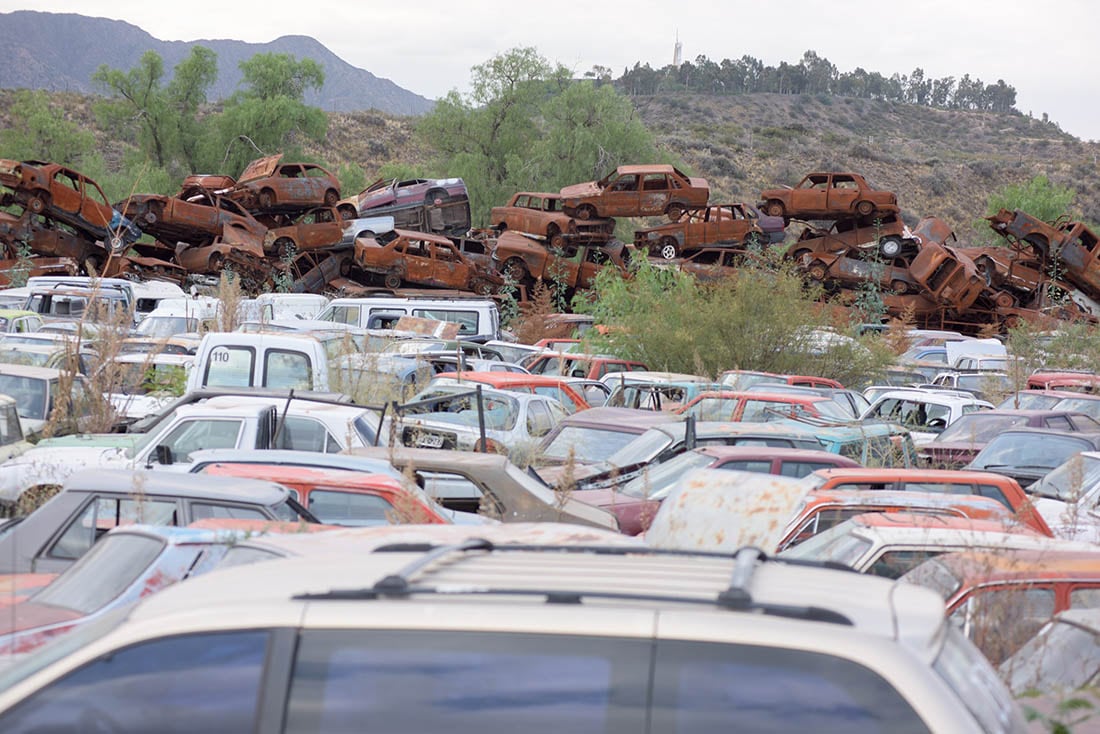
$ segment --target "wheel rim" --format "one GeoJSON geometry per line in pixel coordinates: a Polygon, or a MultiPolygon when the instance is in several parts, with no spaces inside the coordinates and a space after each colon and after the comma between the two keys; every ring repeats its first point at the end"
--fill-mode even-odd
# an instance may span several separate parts
{"type": "Polygon", "coordinates": [[[595,212],[593,208],[588,205],[584,205],[577,210],[576,217],[582,220],[588,220],[594,217],[595,212]]]}
{"type": "Polygon", "coordinates": [[[677,204],[673,204],[668,207],[667,214],[670,220],[675,221],[679,220],[682,216],[684,212],[684,206],[677,204]]]}
{"type": "Polygon", "coordinates": [[[901,253],[901,244],[899,241],[891,239],[892,240],[887,240],[882,243],[882,253],[888,257],[894,257],[901,253]]]}
{"type": "Polygon", "coordinates": [[[871,202],[867,201],[862,201],[857,204],[857,212],[860,214],[865,216],[871,214],[874,210],[874,206],[871,202]]]}
{"type": "Polygon", "coordinates": [[[525,267],[519,261],[512,259],[507,262],[504,269],[504,272],[507,277],[516,282],[523,280],[526,274],[525,267]]]}
{"type": "Polygon", "coordinates": [[[675,243],[667,240],[662,241],[659,252],[665,260],[673,260],[677,255],[677,247],[675,243]]]}
{"type": "Polygon", "coordinates": [[[399,274],[390,272],[392,273],[387,273],[384,279],[384,284],[389,288],[395,289],[401,286],[401,278],[399,274]]]}
{"type": "Polygon", "coordinates": [[[325,195],[324,200],[325,205],[330,206],[334,206],[339,199],[337,192],[333,190],[328,190],[325,195]]]}
{"type": "Polygon", "coordinates": [[[783,204],[777,201],[773,201],[768,204],[767,212],[769,216],[777,216],[775,217],[783,216],[784,210],[783,204]]]}
{"type": "Polygon", "coordinates": [[[45,202],[40,198],[36,197],[31,199],[29,203],[29,207],[33,213],[40,214],[45,208],[45,202]]]}
{"type": "Polygon", "coordinates": [[[824,280],[826,273],[826,268],[824,264],[819,261],[813,262],[808,269],[808,273],[811,278],[819,281],[824,280]]]}

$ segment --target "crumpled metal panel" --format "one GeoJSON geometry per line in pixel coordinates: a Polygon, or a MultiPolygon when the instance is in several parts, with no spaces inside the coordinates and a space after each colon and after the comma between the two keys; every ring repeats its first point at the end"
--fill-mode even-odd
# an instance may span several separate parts
{"type": "Polygon", "coordinates": [[[774,553],[785,532],[788,523],[796,514],[811,489],[801,481],[774,475],[711,469],[700,469],[688,474],[663,502],[644,537],[648,545],[660,548],[692,550],[731,551],[746,546],[756,546],[768,553],[774,553]]]}

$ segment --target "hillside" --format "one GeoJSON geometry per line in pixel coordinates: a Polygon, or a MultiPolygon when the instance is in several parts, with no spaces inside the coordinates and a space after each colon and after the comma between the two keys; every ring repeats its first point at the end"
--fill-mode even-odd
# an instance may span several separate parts
{"type": "Polygon", "coordinates": [[[0,89],[24,88],[89,93],[94,92],[90,78],[100,65],[127,70],[136,66],[143,53],[151,49],[161,55],[167,74],[197,45],[207,46],[217,54],[219,75],[209,94],[211,100],[223,99],[234,93],[241,78],[239,63],[258,53],[285,53],[317,61],[324,68],[325,84],[321,91],[311,90],[306,94],[306,103],[331,111],[377,109],[393,114],[420,114],[430,109],[432,102],[368,71],[351,66],[314,39],[302,36],[284,36],[262,45],[232,40],[162,41],[126,22],[71,14],[16,11],[0,14],[0,56],[6,60],[0,67],[0,89]]]}

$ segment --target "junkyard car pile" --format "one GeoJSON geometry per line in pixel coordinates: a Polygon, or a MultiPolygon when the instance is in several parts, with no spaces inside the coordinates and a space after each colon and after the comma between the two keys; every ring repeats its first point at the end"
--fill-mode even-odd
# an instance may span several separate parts
{"type": "Polygon", "coordinates": [[[715,270],[704,253],[757,257],[792,218],[820,222],[788,250],[808,274],[844,292],[850,272],[888,260],[890,288],[934,304],[940,319],[1006,313],[991,292],[1033,293],[1016,278],[1025,263],[1065,257],[1065,291],[1088,291],[1089,267],[1071,275],[1072,246],[1087,230],[1000,213],[993,226],[1026,246],[973,260],[937,219],[906,229],[892,194],[874,190],[857,174],[813,173],[793,191],[765,192],[760,205],[710,203],[707,183],[668,166],[622,166],[602,180],[552,193],[521,192],[491,214],[492,230],[470,237],[468,201],[458,179],[380,181],[348,200],[324,168],[272,158],[256,161],[238,178],[191,176],[176,197],[135,196],[115,207],[76,209],[46,184],[59,179],[90,195],[93,183],[30,162],[0,166],[13,216],[83,247],[60,255],[100,277],[38,275],[0,297],[0,439],[0,562],[9,613],[0,627],[0,730],[196,730],[318,731],[357,729],[370,715],[413,732],[444,726],[744,730],[1023,731],[1021,712],[995,671],[1056,696],[1067,679],[1017,658],[1100,603],[1100,405],[1097,375],[1045,371],[998,406],[1013,358],[999,341],[913,328],[892,382],[856,390],[824,377],[730,370],[718,376],[658,372],[637,361],[588,352],[574,339],[520,345],[503,330],[495,290],[552,278],[581,291],[607,266],[629,274],[631,255],[643,249],[666,264],[695,259],[700,278],[715,270]],[[187,292],[164,276],[214,275],[228,267],[257,289],[277,276],[304,293],[265,293],[237,304],[187,292]],[[673,222],[639,229],[632,244],[614,240],[615,217],[667,216],[673,222]],[[376,281],[391,291],[415,283],[436,291],[363,294],[376,281]]]}

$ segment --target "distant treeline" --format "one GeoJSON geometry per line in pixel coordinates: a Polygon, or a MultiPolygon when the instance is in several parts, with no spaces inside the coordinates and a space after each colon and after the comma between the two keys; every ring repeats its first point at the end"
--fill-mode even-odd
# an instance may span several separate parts
{"type": "Polygon", "coordinates": [[[654,70],[647,64],[637,63],[619,78],[612,80],[610,69],[596,66],[588,75],[612,82],[622,93],[630,95],[648,95],[680,89],[709,94],[777,93],[782,94],[823,94],[902,102],[949,109],[1015,112],[1016,90],[999,78],[995,84],[987,84],[966,74],[957,79],[952,76],[937,79],[927,78],[919,66],[908,76],[896,73],[888,77],[859,68],[849,72],[838,72],[836,66],[809,49],[798,64],[782,62],[777,66],[768,66],[758,59],[746,55],[737,60],[724,59],[717,63],[702,55],[691,61],[654,70]]]}

